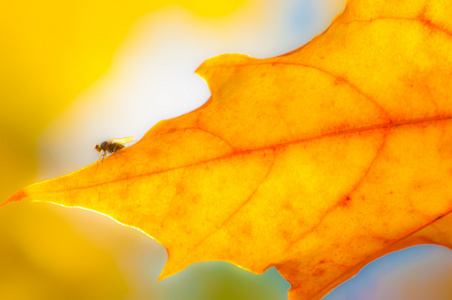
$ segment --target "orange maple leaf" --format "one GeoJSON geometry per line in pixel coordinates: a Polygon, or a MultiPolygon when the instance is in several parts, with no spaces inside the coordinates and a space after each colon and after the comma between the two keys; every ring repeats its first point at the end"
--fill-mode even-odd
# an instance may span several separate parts
{"type": "Polygon", "coordinates": [[[326,32],[298,50],[279,57],[260,60],[240,55],[224,55],[208,60],[196,70],[209,84],[213,96],[206,104],[191,113],[158,123],[136,144],[74,173],[27,187],[12,196],[8,202],[28,198],[70,206],[80,206],[110,215],[119,222],[141,229],[166,247],[169,259],[160,278],[171,275],[198,261],[219,260],[230,262],[260,274],[273,265],[292,285],[290,300],[319,298],[340,283],[356,273],[363,265],[384,254],[412,245],[427,243],[452,246],[452,143],[452,38],[452,12],[447,1],[405,1],[389,5],[384,1],[351,1],[326,32]]]}

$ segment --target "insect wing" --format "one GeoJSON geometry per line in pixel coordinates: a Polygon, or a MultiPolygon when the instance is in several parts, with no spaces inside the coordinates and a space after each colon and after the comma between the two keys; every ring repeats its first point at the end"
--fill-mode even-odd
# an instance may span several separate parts
{"type": "Polygon", "coordinates": [[[135,141],[135,138],[133,137],[123,137],[125,138],[120,138],[114,139],[107,141],[110,143],[115,143],[120,144],[122,145],[127,143],[131,143],[135,141]]]}

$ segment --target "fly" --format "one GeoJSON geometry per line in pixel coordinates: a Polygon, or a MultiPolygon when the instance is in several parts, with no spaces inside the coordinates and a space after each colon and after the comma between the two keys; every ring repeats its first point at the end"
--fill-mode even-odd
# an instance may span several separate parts
{"type": "Polygon", "coordinates": [[[103,142],[99,144],[95,145],[94,149],[99,152],[101,153],[101,157],[102,161],[108,154],[113,154],[122,149],[125,148],[124,144],[129,143],[131,143],[135,141],[135,137],[127,137],[123,138],[119,138],[106,141],[103,142]]]}

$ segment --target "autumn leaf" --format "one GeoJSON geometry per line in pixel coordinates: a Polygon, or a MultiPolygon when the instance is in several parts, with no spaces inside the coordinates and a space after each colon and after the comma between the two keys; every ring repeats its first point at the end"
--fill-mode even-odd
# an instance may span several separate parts
{"type": "Polygon", "coordinates": [[[213,95],[206,104],[191,113],[158,123],[136,144],[74,173],[27,187],[13,195],[7,203],[27,197],[34,201],[52,202],[70,207],[79,206],[107,214],[122,223],[140,229],[160,242],[168,250],[168,260],[160,278],[167,277],[198,261],[223,260],[260,274],[273,265],[292,284],[289,299],[317,299],[354,274],[367,263],[387,253],[413,245],[430,243],[452,247],[452,187],[452,103],[451,99],[452,49],[452,12],[447,1],[408,1],[392,4],[382,1],[356,1],[349,1],[345,10],[325,32],[300,49],[279,57],[260,60],[237,54],[215,57],[202,64],[197,71],[208,83],[213,95]]]}

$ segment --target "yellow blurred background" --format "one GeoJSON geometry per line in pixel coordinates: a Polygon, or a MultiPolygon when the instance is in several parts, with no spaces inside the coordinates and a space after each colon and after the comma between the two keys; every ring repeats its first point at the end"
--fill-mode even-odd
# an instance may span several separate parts
{"type": "MultiPolygon", "coordinates": [[[[193,73],[197,66],[209,57],[230,52],[239,52],[258,57],[274,56],[296,49],[328,26],[334,16],[344,8],[345,0],[309,0],[226,0],[210,1],[170,0],[148,1],[21,1],[0,1],[0,137],[2,144],[0,151],[0,203],[20,188],[34,182],[65,174],[96,161],[99,157],[92,147],[103,140],[126,136],[140,137],[158,121],[185,113],[203,104],[210,94],[205,83],[193,73]]],[[[225,263],[199,263],[176,275],[159,282],[157,278],[166,260],[165,249],[137,230],[125,227],[102,215],[79,209],[72,209],[46,204],[24,202],[12,204],[0,209],[0,299],[198,299],[287,299],[286,292],[290,285],[272,268],[262,275],[255,275],[225,263]]],[[[354,284],[349,290],[330,294],[327,299],[353,299],[352,295],[359,295],[354,284]]],[[[436,257],[439,249],[429,251],[436,257]]],[[[451,272],[440,278],[452,278],[451,272]]]]}

